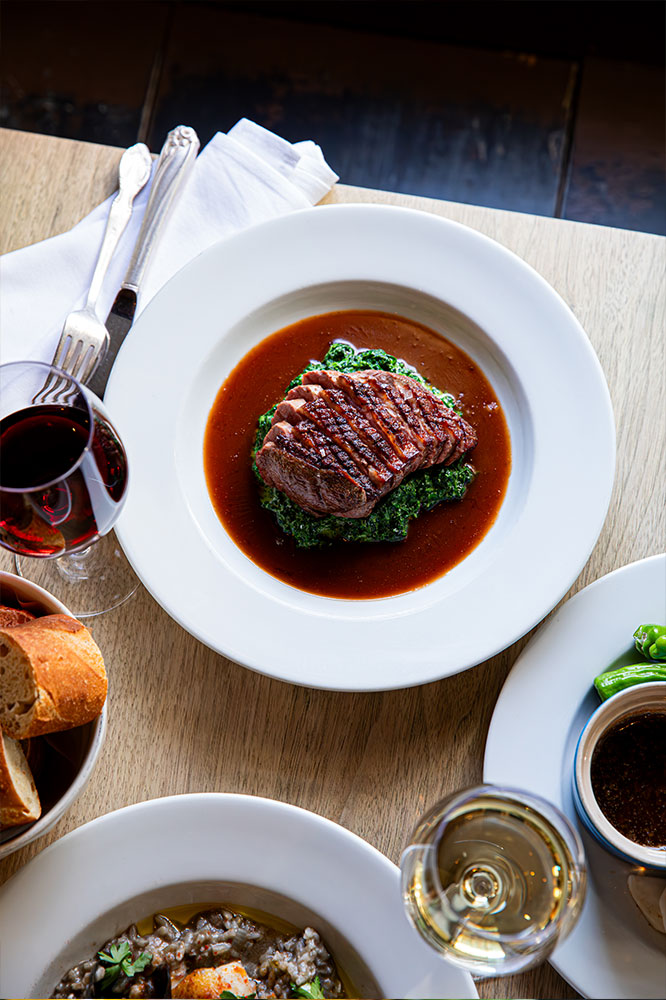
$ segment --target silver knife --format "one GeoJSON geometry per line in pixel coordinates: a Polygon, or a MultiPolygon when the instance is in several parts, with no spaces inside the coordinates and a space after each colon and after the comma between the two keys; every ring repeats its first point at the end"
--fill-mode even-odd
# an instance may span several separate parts
{"type": "Polygon", "coordinates": [[[119,350],[133,322],[137,301],[137,294],[151,254],[159,240],[166,219],[186,178],[193,167],[200,144],[195,130],[187,126],[178,126],[169,133],[160,154],[142,224],[125,278],[106,320],[109,339],[106,351],[101,357],[92,375],[87,382],[87,387],[101,399],[104,394],[111,370],[119,350]]]}

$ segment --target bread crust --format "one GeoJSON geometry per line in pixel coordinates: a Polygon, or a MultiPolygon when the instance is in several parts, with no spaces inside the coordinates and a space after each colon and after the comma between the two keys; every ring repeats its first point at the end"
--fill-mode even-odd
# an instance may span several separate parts
{"type": "Polygon", "coordinates": [[[102,655],[88,629],[79,621],[63,614],[55,614],[33,619],[26,623],[0,629],[0,664],[6,668],[0,679],[0,726],[6,734],[17,740],[77,727],[89,722],[101,713],[107,695],[107,679],[102,655]],[[22,675],[26,670],[37,691],[34,703],[19,714],[13,714],[9,709],[7,684],[19,669],[22,675]]]}
{"type": "Polygon", "coordinates": [[[19,743],[0,732],[0,828],[14,826],[35,821],[41,814],[41,807],[36,787],[31,772],[19,743]],[[22,794],[19,784],[21,775],[23,777],[24,789],[22,794]]]}
{"type": "Polygon", "coordinates": [[[25,610],[3,605],[0,605],[0,628],[11,627],[19,624],[23,624],[35,618],[35,615],[25,610]]]}

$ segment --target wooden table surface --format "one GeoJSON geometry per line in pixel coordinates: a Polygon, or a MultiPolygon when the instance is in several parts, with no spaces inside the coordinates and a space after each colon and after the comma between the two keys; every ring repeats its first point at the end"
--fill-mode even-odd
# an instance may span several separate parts
{"type": "MultiPolygon", "coordinates": [[[[443,794],[480,781],[486,732],[503,681],[529,636],[474,669],[429,685],[384,693],[335,693],[299,688],[255,674],[212,652],[181,629],[141,587],[131,602],[91,622],[91,629],[105,656],[110,678],[108,737],[97,768],[85,792],[51,833],[0,863],[0,884],[48,844],[88,820],[123,806],[154,797],[196,791],[243,792],[287,801],[330,818],[365,838],[396,863],[417,817],[443,794]]],[[[403,204],[461,222],[499,241],[530,263],[560,293],[583,325],[599,357],[610,388],[618,433],[617,473],[609,513],[595,549],[568,596],[612,570],[662,550],[666,536],[663,467],[665,448],[663,328],[665,240],[661,237],[338,185],[325,201],[403,204]]],[[[0,129],[0,252],[5,252],[57,234],[71,227],[115,188],[119,149],[0,129]]],[[[478,983],[481,997],[565,998],[578,996],[547,964],[528,973],[478,983]]],[[[6,552],[0,566],[12,569],[6,552]]]]}

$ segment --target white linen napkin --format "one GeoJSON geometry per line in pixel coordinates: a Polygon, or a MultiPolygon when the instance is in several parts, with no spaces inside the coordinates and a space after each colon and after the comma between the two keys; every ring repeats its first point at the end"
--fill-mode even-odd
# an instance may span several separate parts
{"type": "MultiPolygon", "coordinates": [[[[150,260],[137,303],[137,316],[161,287],[187,262],[216,242],[256,223],[316,204],[338,179],[316,144],[309,140],[292,144],[253,122],[243,118],[226,134],[218,132],[198,156],[150,260]]],[[[0,259],[0,362],[29,359],[51,361],[67,314],[84,305],[114,194],[66,233],[8,254],[0,259]]],[[[135,199],[132,217],[120,241],[108,271],[98,305],[98,315],[104,321],[125,276],[149,195],[149,183],[135,199]]]]}

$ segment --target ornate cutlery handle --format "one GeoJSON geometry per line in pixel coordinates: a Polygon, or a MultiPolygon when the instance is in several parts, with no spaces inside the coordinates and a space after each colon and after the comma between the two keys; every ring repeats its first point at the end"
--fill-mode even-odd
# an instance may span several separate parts
{"type": "Polygon", "coordinates": [[[158,240],[165,221],[186,176],[193,165],[200,146],[198,137],[194,129],[187,126],[178,126],[169,133],[162,149],[155,173],[147,207],[132,258],[122,287],[137,292],[146,269],[149,257],[158,240]]]}
{"type": "Polygon", "coordinates": [[[133,200],[145,185],[150,175],[152,160],[147,146],[142,143],[137,143],[126,150],[121,158],[119,166],[119,191],[111,206],[101,247],[87,296],[86,307],[94,312],[97,299],[101,290],[104,277],[118,242],[131,217],[133,200]]]}

